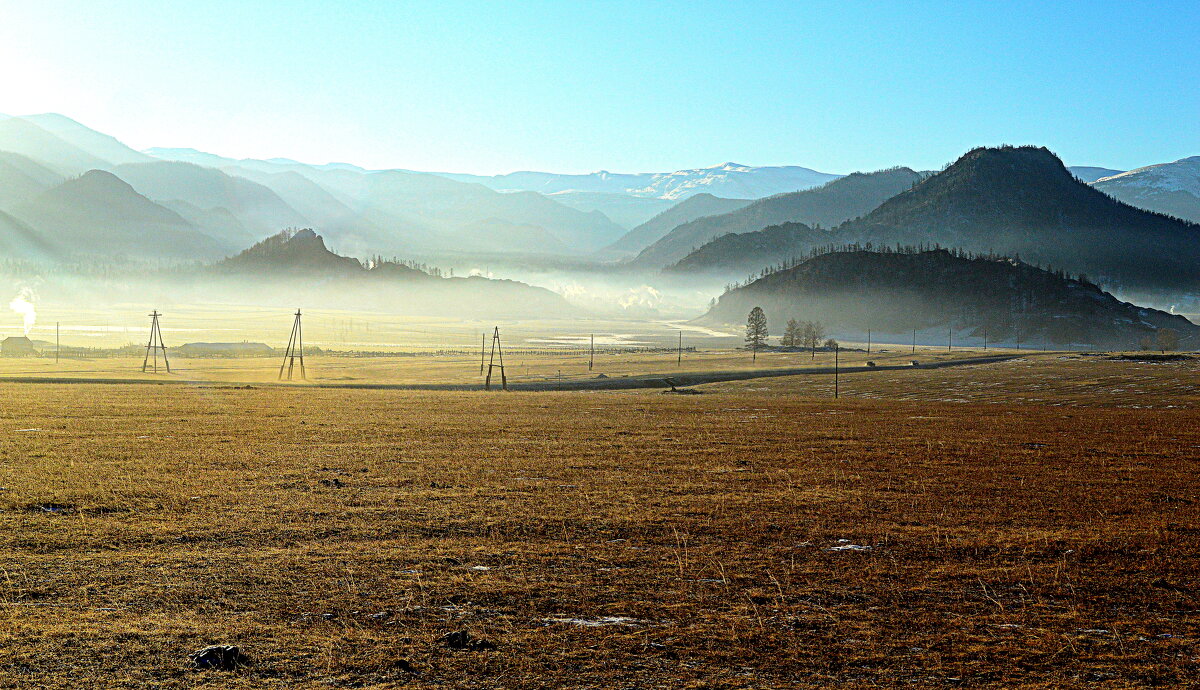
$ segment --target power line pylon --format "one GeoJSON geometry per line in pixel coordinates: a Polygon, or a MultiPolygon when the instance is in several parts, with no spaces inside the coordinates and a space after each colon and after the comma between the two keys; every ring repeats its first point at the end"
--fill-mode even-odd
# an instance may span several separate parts
{"type": "Polygon", "coordinates": [[[293,326],[279,374],[279,380],[283,379],[285,366],[287,371],[287,380],[292,380],[294,367],[297,359],[299,359],[300,371],[300,379],[306,379],[302,338],[301,312],[299,308],[295,314],[293,326]]]}
{"type": "Polygon", "coordinates": [[[499,368],[502,390],[507,391],[507,384],[503,360],[500,336],[498,327],[495,327],[492,339],[491,348],[491,352],[485,382],[485,390],[490,390],[492,374],[494,368],[499,368]],[[499,363],[495,364],[498,356],[499,363]]]}
{"type": "Polygon", "coordinates": [[[167,373],[170,373],[170,369],[166,351],[166,347],[163,342],[159,320],[160,314],[155,310],[149,315],[152,319],[150,334],[145,357],[143,362],[142,373],[145,373],[150,363],[151,358],[153,355],[153,373],[157,373],[158,355],[161,349],[162,356],[167,373]]]}

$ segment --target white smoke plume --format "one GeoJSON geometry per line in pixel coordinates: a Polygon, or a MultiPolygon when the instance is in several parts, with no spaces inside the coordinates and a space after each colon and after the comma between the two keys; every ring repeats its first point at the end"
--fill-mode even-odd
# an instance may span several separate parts
{"type": "Polygon", "coordinates": [[[35,296],[31,288],[22,288],[17,295],[10,303],[10,309],[17,313],[22,315],[23,319],[24,335],[28,336],[36,321],[36,311],[33,302],[35,296]]]}
{"type": "Polygon", "coordinates": [[[644,285],[638,288],[631,288],[618,298],[618,305],[624,309],[637,308],[646,308],[651,309],[655,308],[661,304],[663,299],[662,293],[649,285],[644,285]]]}

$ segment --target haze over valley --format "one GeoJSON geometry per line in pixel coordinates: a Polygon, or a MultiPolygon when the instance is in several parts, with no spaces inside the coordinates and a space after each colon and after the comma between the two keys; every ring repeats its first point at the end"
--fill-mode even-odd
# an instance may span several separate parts
{"type": "Polygon", "coordinates": [[[0,119],[0,236],[12,281],[37,282],[45,293],[97,295],[88,282],[101,272],[108,291],[156,290],[176,300],[242,295],[303,294],[317,284],[324,304],[364,293],[347,274],[377,275],[389,266],[422,265],[389,278],[388,285],[428,277],[419,293],[371,299],[411,313],[503,310],[533,316],[562,311],[608,317],[694,319],[731,283],[827,246],[936,246],[995,254],[1082,274],[1117,295],[1182,312],[1197,312],[1200,202],[1200,168],[1192,157],[1131,170],[1065,165],[1047,148],[999,147],[973,149],[938,172],[899,167],[876,171],[821,172],[802,166],[756,167],[732,163],[669,172],[569,174],[526,172],[489,176],[398,169],[370,170],[347,163],[307,164],[288,159],[236,159],[185,148],[135,149],[61,114],[44,114],[0,119]],[[230,269],[269,238],[299,230],[318,235],[322,252],[353,268],[330,290],[325,267],[290,255],[262,257],[251,274],[230,269]],[[472,276],[507,281],[465,292],[456,280],[472,276]],[[513,289],[556,297],[513,301],[506,294],[513,289]]]}

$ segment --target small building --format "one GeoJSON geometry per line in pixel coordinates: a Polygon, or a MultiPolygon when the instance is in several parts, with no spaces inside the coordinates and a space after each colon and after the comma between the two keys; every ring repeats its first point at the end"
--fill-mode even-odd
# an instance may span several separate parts
{"type": "Polygon", "coordinates": [[[0,345],[0,355],[7,357],[24,356],[33,356],[38,354],[32,342],[28,337],[22,336],[12,336],[4,339],[0,345]]]}
{"type": "Polygon", "coordinates": [[[273,349],[264,343],[241,342],[239,343],[188,343],[173,349],[173,353],[178,356],[187,358],[200,357],[268,357],[274,354],[273,349]]]}

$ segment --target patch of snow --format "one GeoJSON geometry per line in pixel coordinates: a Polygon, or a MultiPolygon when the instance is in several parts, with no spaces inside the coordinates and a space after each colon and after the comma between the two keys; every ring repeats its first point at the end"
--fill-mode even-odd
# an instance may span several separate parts
{"type": "Polygon", "coordinates": [[[618,616],[604,616],[606,617],[590,618],[552,617],[542,619],[546,622],[576,625],[586,627],[621,626],[632,627],[638,625],[641,621],[630,617],[618,616]]]}

